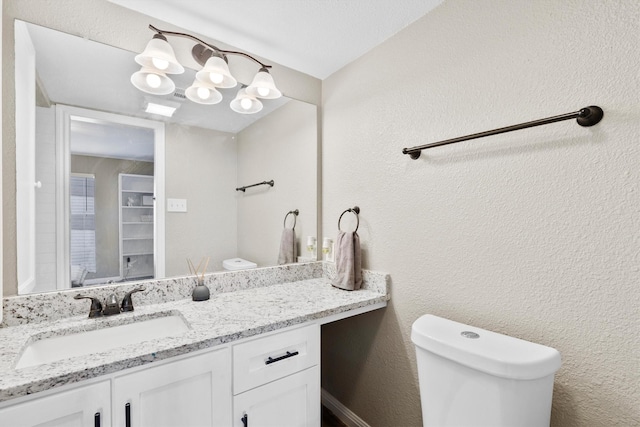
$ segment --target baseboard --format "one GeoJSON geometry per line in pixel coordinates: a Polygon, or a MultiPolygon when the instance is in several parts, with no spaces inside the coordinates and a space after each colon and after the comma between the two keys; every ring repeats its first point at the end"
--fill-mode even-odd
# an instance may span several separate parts
{"type": "Polygon", "coordinates": [[[349,427],[371,427],[366,422],[344,405],[324,389],[321,389],[321,399],[322,405],[328,409],[345,424],[349,427]]]}

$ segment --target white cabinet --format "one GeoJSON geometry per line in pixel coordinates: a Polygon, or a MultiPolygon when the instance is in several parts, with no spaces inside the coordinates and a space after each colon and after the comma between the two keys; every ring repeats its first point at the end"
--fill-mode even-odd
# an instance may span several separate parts
{"type": "Polygon", "coordinates": [[[119,182],[120,246],[120,274],[123,279],[141,279],[154,277],[154,177],[147,175],[119,174],[119,182]]]}
{"type": "Polygon", "coordinates": [[[147,426],[162,427],[229,426],[231,422],[231,387],[230,352],[229,348],[225,348],[114,378],[113,386],[113,412],[114,426],[138,427],[147,426]]]}
{"type": "Polygon", "coordinates": [[[233,346],[234,370],[234,409],[233,426],[242,427],[284,426],[291,427],[320,427],[320,383],[319,374],[320,334],[319,325],[313,324],[307,326],[255,339],[233,346]]]}
{"type": "Polygon", "coordinates": [[[65,391],[32,399],[0,409],[0,426],[13,427],[107,427],[111,426],[126,427],[163,427],[226,427],[231,425],[232,393],[230,348],[224,347],[209,352],[153,366],[127,373],[113,375],[104,381],[95,384],[79,386],[65,391]]]}
{"type": "Polygon", "coordinates": [[[0,409],[0,426],[23,427],[84,427],[88,426],[103,427],[111,426],[110,409],[111,405],[110,386],[109,380],[93,384],[82,386],[31,400],[0,409]]]}
{"type": "Polygon", "coordinates": [[[213,427],[244,426],[243,417],[252,426],[320,427],[320,326],[316,323],[241,341],[231,346],[220,346],[197,354],[163,361],[105,376],[104,381],[65,387],[64,391],[56,393],[52,391],[23,398],[17,403],[8,402],[0,404],[0,427],[74,427],[78,426],[123,427],[213,427]]]}
{"type": "Polygon", "coordinates": [[[319,427],[321,418],[319,367],[315,366],[308,369],[234,396],[234,412],[233,427],[264,427],[268,426],[277,427],[319,427]]]}

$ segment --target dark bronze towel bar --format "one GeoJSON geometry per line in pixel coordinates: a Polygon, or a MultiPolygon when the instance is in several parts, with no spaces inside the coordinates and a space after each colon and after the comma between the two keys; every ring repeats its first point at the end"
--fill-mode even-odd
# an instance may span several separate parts
{"type": "Polygon", "coordinates": [[[402,150],[403,154],[408,154],[414,160],[419,158],[422,150],[445,145],[484,137],[513,131],[552,123],[576,118],[579,125],[585,127],[592,126],[600,122],[603,116],[603,110],[597,106],[589,106],[575,112],[565,114],[528,122],[469,135],[446,140],[408,148],[402,150]]]}
{"type": "Polygon", "coordinates": [[[270,180],[272,181],[265,181],[258,183],[241,187],[237,188],[236,187],[236,191],[240,191],[245,192],[246,189],[252,187],[262,185],[268,185],[272,187],[274,186],[274,180],[270,180]]]}

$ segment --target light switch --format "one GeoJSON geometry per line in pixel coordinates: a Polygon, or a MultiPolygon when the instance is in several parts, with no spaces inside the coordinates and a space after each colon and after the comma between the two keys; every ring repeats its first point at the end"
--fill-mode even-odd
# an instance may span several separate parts
{"type": "Polygon", "coordinates": [[[185,199],[174,199],[168,198],[167,201],[167,211],[170,212],[187,212],[187,200],[185,199]]]}

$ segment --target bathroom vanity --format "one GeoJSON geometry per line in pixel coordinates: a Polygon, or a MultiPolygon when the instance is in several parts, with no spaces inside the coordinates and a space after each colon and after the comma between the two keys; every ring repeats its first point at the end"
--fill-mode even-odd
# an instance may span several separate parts
{"type": "MultiPolygon", "coordinates": [[[[216,426],[275,425],[320,426],[320,325],[384,307],[388,299],[388,275],[365,271],[364,289],[350,293],[330,286],[331,266],[317,262],[236,272],[215,273],[205,277],[213,295],[209,301],[199,302],[179,298],[190,285],[171,280],[146,283],[147,291],[134,295],[135,312],[89,320],[83,315],[43,322],[20,319],[20,297],[5,298],[5,321],[17,323],[0,329],[0,341],[5,349],[0,356],[0,425],[87,426],[207,425],[216,426]],[[27,366],[16,369],[30,344],[60,338],[72,340],[62,346],[72,353],[76,337],[95,345],[99,352],[82,348],[66,359],[25,362],[27,366]],[[186,330],[173,332],[167,326],[160,327],[166,335],[146,341],[143,334],[135,343],[135,327],[168,318],[184,323],[186,330]],[[121,347],[116,343],[105,343],[107,350],[90,334],[123,327],[134,342],[121,347]],[[176,299],[159,303],[153,300],[163,297],[176,299]],[[175,294],[169,290],[179,287],[175,294]]],[[[116,292],[121,295],[135,285],[119,286],[88,289],[84,293],[116,292]]],[[[48,297],[68,302],[77,291],[65,291],[48,297]]],[[[88,302],[74,301],[73,305],[88,310],[88,302]]]]}

